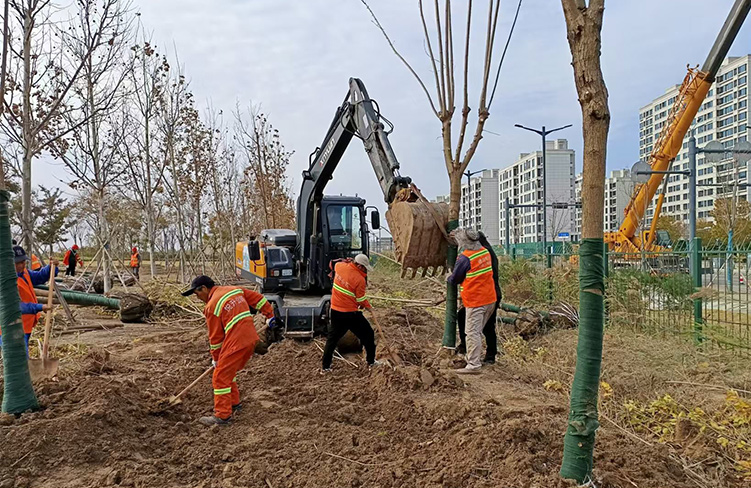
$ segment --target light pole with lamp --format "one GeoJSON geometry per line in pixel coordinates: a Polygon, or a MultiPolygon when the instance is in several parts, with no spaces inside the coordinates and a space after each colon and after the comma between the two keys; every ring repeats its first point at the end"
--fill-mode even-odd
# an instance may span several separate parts
{"type": "Polygon", "coordinates": [[[546,209],[547,205],[546,163],[546,138],[548,134],[568,128],[572,126],[571,124],[553,129],[547,131],[545,126],[538,130],[524,126],[520,124],[515,124],[515,127],[530,131],[536,133],[542,137],[542,180],[543,200],[542,204],[543,214],[543,245],[544,255],[547,256],[547,213],[546,209]]]}
{"type": "MultiPolygon", "coordinates": [[[[696,154],[701,153],[705,154],[705,162],[712,163],[718,163],[725,159],[732,158],[735,169],[735,178],[733,184],[734,191],[732,205],[736,205],[737,188],[746,187],[750,184],[738,184],[738,167],[739,163],[747,164],[751,157],[751,143],[746,141],[740,142],[729,148],[725,148],[718,140],[707,143],[703,148],[696,148],[696,139],[692,136],[689,140],[689,164],[695,174],[696,162],[696,154]]],[[[733,227],[735,223],[732,217],[729,222],[726,265],[726,286],[732,294],[733,288],[732,253],[734,248],[733,239],[733,227]]],[[[692,242],[695,235],[696,219],[695,206],[690,206],[694,211],[689,213],[690,235],[692,242]]],[[[694,176],[695,186],[702,186],[725,187],[725,184],[704,183],[696,185],[694,176]]],[[[734,213],[736,209],[731,207],[730,211],[734,213]]],[[[692,194],[696,191],[694,187],[692,194]]]]}

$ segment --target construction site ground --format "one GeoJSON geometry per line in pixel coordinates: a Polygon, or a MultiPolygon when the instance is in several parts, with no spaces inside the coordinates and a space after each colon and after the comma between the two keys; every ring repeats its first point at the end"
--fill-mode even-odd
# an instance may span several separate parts
{"type": "MultiPolygon", "coordinates": [[[[335,360],[333,373],[320,374],[321,339],[305,342],[288,340],[273,345],[265,355],[256,355],[237,377],[245,405],[230,426],[205,428],[196,419],[211,412],[212,390],[208,378],[189,393],[181,405],[161,411],[162,401],[182,389],[210,365],[205,325],[195,315],[57,337],[53,353],[62,359],[60,378],[35,385],[42,410],[17,417],[0,416],[0,487],[90,487],[113,486],[146,487],[505,487],[548,488],[574,486],[558,477],[568,408],[567,390],[575,364],[576,330],[558,330],[522,343],[500,330],[506,348],[496,364],[482,369],[482,375],[461,377],[450,371],[462,362],[439,347],[443,328],[440,309],[419,302],[440,302],[441,284],[430,279],[397,280],[389,270],[375,271],[370,289],[384,333],[404,364],[396,368],[382,367],[370,370],[359,353],[335,360]]],[[[662,443],[627,427],[619,406],[627,399],[647,401],[665,393],[708,409],[723,402],[725,386],[749,390],[748,361],[700,352],[682,341],[633,331],[609,331],[605,338],[603,378],[612,388],[604,398],[595,454],[595,485],[599,487],[677,488],[745,486],[743,479],[713,446],[662,443]]],[[[113,320],[90,311],[77,311],[80,321],[113,320]]]]}

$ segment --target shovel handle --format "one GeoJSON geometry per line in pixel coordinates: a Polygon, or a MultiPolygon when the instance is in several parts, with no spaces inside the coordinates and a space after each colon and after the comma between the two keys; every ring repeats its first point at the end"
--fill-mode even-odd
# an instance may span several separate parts
{"type": "Polygon", "coordinates": [[[174,397],[174,401],[178,399],[193,387],[201,380],[210,373],[211,373],[214,368],[212,365],[190,384],[174,397]]]}
{"type": "Polygon", "coordinates": [[[397,363],[401,363],[401,361],[397,355],[392,351],[385,336],[384,337],[383,331],[377,318],[373,310],[370,308],[370,314],[376,326],[379,335],[383,343],[383,345],[386,350],[387,354],[391,357],[393,361],[397,363]]]}
{"type": "MultiPolygon", "coordinates": [[[[42,359],[48,359],[49,342],[49,338],[51,330],[53,311],[53,300],[55,288],[55,266],[50,262],[50,273],[47,302],[48,309],[45,318],[45,328],[43,345],[42,350],[42,359]]],[[[52,261],[51,257],[49,261],[52,261]]]]}

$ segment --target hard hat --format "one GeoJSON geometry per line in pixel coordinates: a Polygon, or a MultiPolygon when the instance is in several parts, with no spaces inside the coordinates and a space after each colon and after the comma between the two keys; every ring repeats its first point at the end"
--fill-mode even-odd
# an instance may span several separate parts
{"type": "Polygon", "coordinates": [[[371,265],[370,266],[370,261],[368,256],[364,254],[359,254],[354,258],[354,262],[359,265],[365,267],[369,272],[373,269],[371,265]]]}

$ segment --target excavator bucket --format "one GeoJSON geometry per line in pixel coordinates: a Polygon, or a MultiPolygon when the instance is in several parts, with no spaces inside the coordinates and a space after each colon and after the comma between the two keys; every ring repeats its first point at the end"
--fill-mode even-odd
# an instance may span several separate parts
{"type": "Polygon", "coordinates": [[[395,253],[395,258],[402,266],[404,275],[410,268],[412,279],[421,268],[423,277],[427,272],[432,276],[436,275],[440,267],[441,275],[445,272],[446,267],[448,243],[444,234],[448,222],[449,208],[448,204],[442,203],[430,203],[423,199],[414,202],[404,201],[397,201],[391,204],[385,216],[394,239],[395,253]]]}

